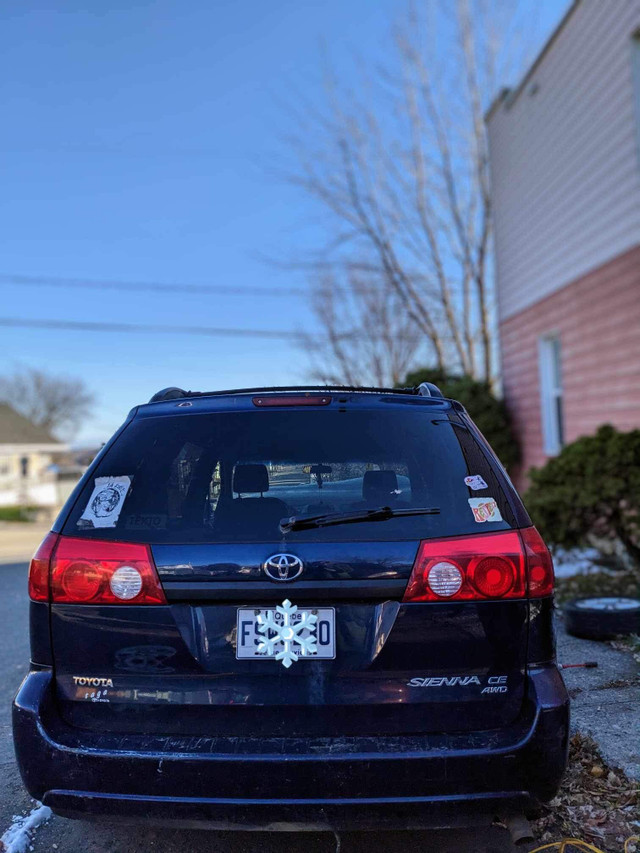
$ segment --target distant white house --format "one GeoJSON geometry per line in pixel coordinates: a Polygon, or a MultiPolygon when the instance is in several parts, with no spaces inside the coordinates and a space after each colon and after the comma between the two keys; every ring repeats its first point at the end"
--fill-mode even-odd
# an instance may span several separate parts
{"type": "Polygon", "coordinates": [[[61,478],[59,469],[55,462],[70,450],[67,445],[56,440],[44,429],[34,424],[6,403],[0,403],[0,506],[34,506],[54,509],[62,504],[79,478],[76,473],[69,484],[65,478],[61,478]]]}

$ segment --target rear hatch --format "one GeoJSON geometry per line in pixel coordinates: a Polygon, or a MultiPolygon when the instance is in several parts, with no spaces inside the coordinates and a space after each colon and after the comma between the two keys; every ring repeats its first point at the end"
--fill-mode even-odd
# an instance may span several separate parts
{"type": "MultiPolygon", "coordinates": [[[[72,725],[103,731],[243,736],[398,734],[479,730],[507,725],[519,714],[524,697],[528,602],[517,578],[508,598],[477,595],[465,578],[462,599],[424,593],[423,568],[448,562],[465,569],[481,554],[503,554],[523,577],[520,537],[509,501],[487,457],[450,402],[350,394],[317,406],[256,406],[251,397],[198,400],[189,408],[164,403],[144,407],[90,474],[64,525],[52,571],[91,572],[101,552],[104,566],[133,566],[144,545],[159,577],[167,602],[142,604],[97,592],[95,598],[52,603],[52,633],[58,701],[63,717],[72,725]],[[338,513],[362,514],[380,507],[393,509],[384,519],[328,523],[338,513]],[[324,525],[281,532],[280,519],[324,515],[324,525]],[[285,643],[287,625],[302,640],[285,643]]],[[[439,580],[452,583],[446,567],[439,580]]]]}

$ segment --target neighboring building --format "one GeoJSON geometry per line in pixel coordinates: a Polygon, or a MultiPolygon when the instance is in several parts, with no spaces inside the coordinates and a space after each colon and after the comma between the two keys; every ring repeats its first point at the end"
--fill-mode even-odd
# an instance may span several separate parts
{"type": "Polygon", "coordinates": [[[640,426],[640,0],[576,0],[517,89],[502,92],[487,114],[495,219],[496,267],[503,387],[523,448],[523,463],[515,478],[523,486],[527,470],[559,452],[562,446],[608,421],[624,431],[640,426]]]}
{"type": "Polygon", "coordinates": [[[43,428],[36,426],[5,403],[0,403],[0,506],[34,506],[54,509],[62,504],[79,478],[77,469],[70,484],[60,474],[53,462],[68,451],[68,447],[50,436],[43,428]]]}

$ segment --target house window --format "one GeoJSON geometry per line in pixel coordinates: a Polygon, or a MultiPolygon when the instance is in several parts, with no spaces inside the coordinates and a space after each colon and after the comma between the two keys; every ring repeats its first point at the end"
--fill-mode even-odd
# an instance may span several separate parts
{"type": "Polygon", "coordinates": [[[24,479],[29,475],[29,461],[28,457],[22,457],[20,460],[20,466],[21,475],[24,479]]]}
{"type": "Polygon", "coordinates": [[[543,434],[544,450],[549,455],[557,455],[564,444],[563,401],[561,363],[561,346],[559,336],[546,336],[539,339],[539,354],[542,430],[543,434]]]}

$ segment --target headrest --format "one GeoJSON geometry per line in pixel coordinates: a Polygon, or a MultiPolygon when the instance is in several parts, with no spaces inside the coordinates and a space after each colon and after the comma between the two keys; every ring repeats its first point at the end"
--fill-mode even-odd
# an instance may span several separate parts
{"type": "Polygon", "coordinates": [[[233,478],[233,491],[237,493],[254,493],[258,492],[262,493],[268,490],[269,486],[268,474],[266,465],[262,464],[242,464],[235,467],[233,478]]]}
{"type": "Polygon", "coordinates": [[[391,501],[397,496],[392,493],[398,488],[397,474],[393,471],[387,470],[372,471],[364,472],[362,493],[365,500],[376,500],[387,499],[391,501]]]}

